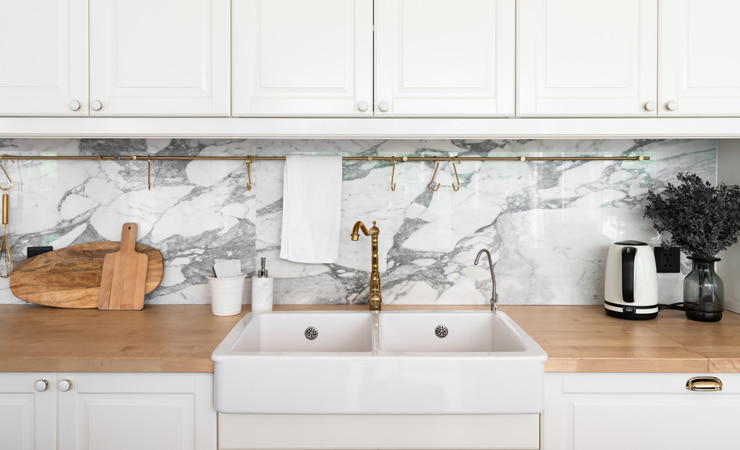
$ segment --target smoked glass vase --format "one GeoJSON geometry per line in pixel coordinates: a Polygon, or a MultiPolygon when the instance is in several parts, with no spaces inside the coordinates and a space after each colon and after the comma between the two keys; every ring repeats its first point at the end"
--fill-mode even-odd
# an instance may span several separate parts
{"type": "Polygon", "coordinates": [[[724,289],[722,280],[715,271],[715,262],[720,261],[719,258],[704,259],[693,257],[688,257],[692,262],[692,271],[684,278],[683,293],[683,300],[686,317],[697,321],[712,322],[721,320],[724,307],[724,289]]]}

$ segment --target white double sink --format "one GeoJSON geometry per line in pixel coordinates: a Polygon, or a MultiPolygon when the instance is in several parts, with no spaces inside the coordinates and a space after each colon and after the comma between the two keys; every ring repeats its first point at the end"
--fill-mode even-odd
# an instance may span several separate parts
{"type": "Polygon", "coordinates": [[[263,414],[516,414],[539,413],[543,410],[544,366],[547,355],[515,322],[502,312],[456,311],[385,311],[378,313],[333,311],[329,312],[292,312],[248,313],[231,331],[213,353],[216,409],[220,413],[263,414]]]}

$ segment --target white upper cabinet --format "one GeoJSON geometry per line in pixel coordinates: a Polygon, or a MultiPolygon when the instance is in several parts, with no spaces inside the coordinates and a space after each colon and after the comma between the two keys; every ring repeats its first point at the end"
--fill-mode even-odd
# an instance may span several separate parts
{"type": "Polygon", "coordinates": [[[513,0],[375,0],[375,84],[376,116],[514,116],[515,44],[515,8],[513,0]]]}
{"type": "Polygon", "coordinates": [[[373,5],[371,0],[232,0],[233,116],[372,116],[372,49],[373,5]]]}
{"type": "Polygon", "coordinates": [[[738,54],[740,43],[737,20],[740,15],[740,3],[736,0],[661,0],[660,45],[660,92],[659,113],[665,116],[740,116],[740,58],[738,54]]]}
{"type": "Polygon", "coordinates": [[[233,116],[325,117],[330,116],[479,116],[514,115],[514,0],[374,0],[319,0],[307,2],[300,0],[234,0],[232,14],[233,40],[233,116]]]}
{"type": "Polygon", "coordinates": [[[230,112],[230,39],[230,0],[98,0],[90,2],[90,115],[111,116],[228,116],[230,112]]]}
{"type": "Polygon", "coordinates": [[[658,9],[657,0],[519,0],[518,23],[518,116],[655,116],[657,112],[657,43],[658,9]]]}
{"type": "Polygon", "coordinates": [[[41,115],[85,115],[87,110],[88,82],[88,65],[87,0],[40,0],[34,1],[0,0],[0,115],[26,116],[41,115]]]}

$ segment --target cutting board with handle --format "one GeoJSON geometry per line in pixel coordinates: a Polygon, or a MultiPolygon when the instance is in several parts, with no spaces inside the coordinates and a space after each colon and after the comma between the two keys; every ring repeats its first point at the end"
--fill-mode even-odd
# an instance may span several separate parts
{"type": "Polygon", "coordinates": [[[148,262],[148,256],[135,250],[137,227],[136,223],[125,223],[122,228],[121,244],[120,249],[116,252],[108,254],[104,257],[98,301],[98,309],[105,310],[139,310],[143,308],[144,301],[146,277],[148,262]]]}
{"type": "MultiPolygon", "coordinates": [[[[110,241],[80,244],[45,253],[25,260],[15,265],[9,279],[11,292],[20,299],[41,305],[64,308],[96,308],[98,304],[104,259],[107,254],[115,252],[121,248],[120,242],[110,241]]],[[[159,286],[163,278],[164,264],[162,255],[157,249],[136,243],[136,251],[148,255],[145,289],[145,294],[152,292],[159,286]]]]}

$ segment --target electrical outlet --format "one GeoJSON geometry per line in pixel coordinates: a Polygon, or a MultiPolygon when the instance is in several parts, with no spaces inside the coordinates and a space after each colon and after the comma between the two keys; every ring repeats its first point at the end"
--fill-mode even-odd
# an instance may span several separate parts
{"type": "Polygon", "coordinates": [[[680,252],[678,248],[654,247],[654,253],[656,264],[657,273],[680,273],[680,252]]]}
{"type": "Polygon", "coordinates": [[[48,252],[53,251],[53,247],[49,246],[40,246],[38,247],[28,247],[27,250],[27,257],[29,258],[48,252]]]}

